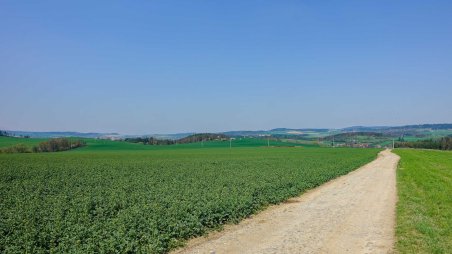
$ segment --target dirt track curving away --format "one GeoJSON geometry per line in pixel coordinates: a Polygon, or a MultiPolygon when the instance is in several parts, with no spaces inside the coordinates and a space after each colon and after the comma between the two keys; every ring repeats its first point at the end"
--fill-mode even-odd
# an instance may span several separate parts
{"type": "Polygon", "coordinates": [[[176,253],[269,253],[393,253],[396,194],[396,181],[395,174],[399,157],[388,150],[379,153],[378,158],[370,163],[346,175],[329,182],[281,205],[273,206],[257,215],[245,220],[237,225],[227,226],[224,231],[213,233],[206,237],[202,237],[189,241],[186,247],[175,252],[176,253]]]}

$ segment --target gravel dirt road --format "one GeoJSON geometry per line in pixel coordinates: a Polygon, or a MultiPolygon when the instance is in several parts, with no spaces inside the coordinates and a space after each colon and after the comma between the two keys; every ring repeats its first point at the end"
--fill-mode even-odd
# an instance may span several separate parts
{"type": "Polygon", "coordinates": [[[354,171],[307,192],[280,205],[273,206],[237,225],[226,226],[222,232],[214,232],[205,237],[190,240],[185,248],[177,250],[174,253],[268,253],[393,253],[396,197],[396,169],[399,157],[387,150],[380,153],[377,159],[354,171]]]}

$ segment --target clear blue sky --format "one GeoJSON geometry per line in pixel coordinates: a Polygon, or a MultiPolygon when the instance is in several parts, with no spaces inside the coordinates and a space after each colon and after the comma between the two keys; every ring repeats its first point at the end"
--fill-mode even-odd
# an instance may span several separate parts
{"type": "Polygon", "coordinates": [[[392,125],[452,122],[452,1],[299,1],[71,1],[0,1],[0,128],[14,130],[55,131],[59,130],[117,132],[130,134],[216,131],[254,129],[318,127],[334,128],[355,125],[392,125]]]}

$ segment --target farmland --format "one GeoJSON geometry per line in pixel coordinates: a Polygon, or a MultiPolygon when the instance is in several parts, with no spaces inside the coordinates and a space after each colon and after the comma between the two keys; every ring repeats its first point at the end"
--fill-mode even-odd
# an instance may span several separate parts
{"type": "Polygon", "coordinates": [[[452,187],[451,183],[452,175],[452,152],[448,151],[420,150],[404,149],[396,149],[396,153],[401,156],[401,159],[397,173],[397,183],[399,195],[399,199],[397,207],[397,221],[396,232],[397,240],[396,247],[400,253],[449,253],[452,248],[452,187]]]}
{"type": "MultiPolygon", "coordinates": [[[[99,151],[106,152],[104,151],[147,150],[167,150],[193,148],[228,148],[231,146],[235,148],[238,147],[261,147],[269,145],[272,146],[290,146],[313,147],[318,146],[314,144],[307,144],[292,142],[278,141],[272,140],[268,143],[267,139],[249,138],[238,138],[231,141],[215,141],[168,145],[145,145],[138,143],[133,143],[122,141],[115,141],[100,139],[85,138],[80,140],[86,141],[87,146],[76,151],[99,151]]],[[[23,144],[31,148],[33,146],[37,145],[41,142],[48,140],[49,139],[37,138],[27,138],[5,137],[0,137],[0,148],[4,148],[19,144],[23,144]]],[[[80,138],[70,138],[73,140],[77,140],[80,138]]]]}
{"type": "Polygon", "coordinates": [[[31,148],[33,146],[37,145],[41,142],[45,141],[48,139],[32,138],[22,138],[10,137],[0,136],[0,148],[8,147],[19,144],[23,144],[31,148]]]}
{"type": "Polygon", "coordinates": [[[266,143],[258,143],[244,140],[232,149],[224,148],[225,143],[199,143],[168,147],[149,146],[119,142],[91,140],[86,147],[67,152],[34,154],[0,154],[0,194],[2,198],[0,209],[0,253],[19,252],[43,253],[49,252],[138,252],[163,253],[182,244],[185,239],[200,235],[210,230],[220,228],[223,224],[236,222],[262,209],[268,205],[278,203],[336,177],[345,174],[374,159],[378,151],[373,149],[262,147],[266,143]]]}

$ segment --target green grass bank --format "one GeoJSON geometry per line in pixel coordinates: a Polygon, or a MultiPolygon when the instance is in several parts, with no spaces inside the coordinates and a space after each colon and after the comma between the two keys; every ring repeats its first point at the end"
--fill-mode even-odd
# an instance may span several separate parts
{"type": "Polygon", "coordinates": [[[397,149],[393,151],[401,157],[397,173],[397,183],[399,199],[397,205],[396,248],[399,253],[451,253],[452,247],[452,151],[446,151],[424,150],[404,149],[397,149]]]}

